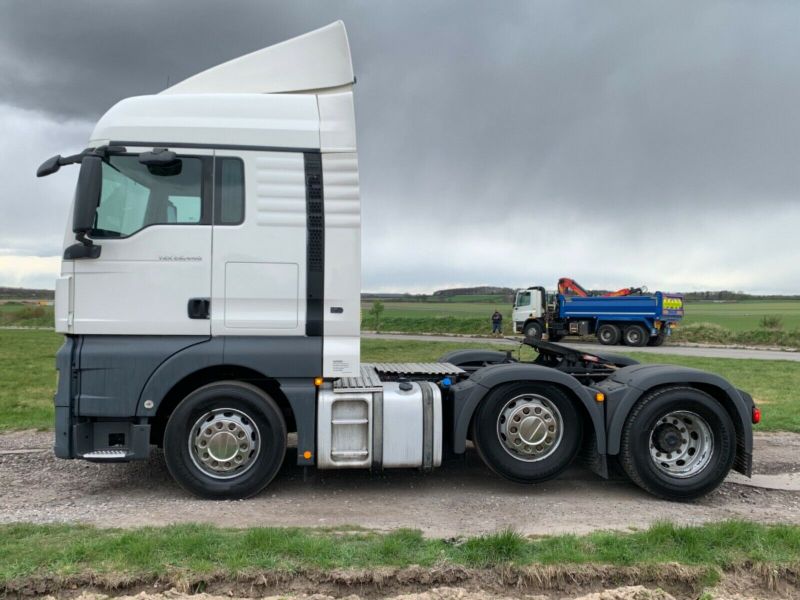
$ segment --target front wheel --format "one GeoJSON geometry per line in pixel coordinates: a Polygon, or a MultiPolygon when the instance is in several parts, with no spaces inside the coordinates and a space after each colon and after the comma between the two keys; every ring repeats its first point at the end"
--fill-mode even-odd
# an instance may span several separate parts
{"type": "Polygon", "coordinates": [[[631,411],[623,430],[620,453],[622,468],[635,483],[650,493],[665,499],[683,501],[695,499],[710,492],[720,485],[733,465],[736,448],[736,432],[731,418],[723,406],[708,394],[694,388],[684,387],[670,387],[656,390],[644,396],[631,411]]]}
{"type": "Polygon", "coordinates": [[[552,385],[537,383],[514,383],[498,387],[491,391],[477,410],[473,420],[473,440],[480,456],[487,466],[503,477],[521,483],[536,483],[555,477],[569,465],[577,453],[582,435],[582,421],[573,403],[561,389],[552,385]]]}
{"type": "Polygon", "coordinates": [[[284,459],[287,443],[286,425],[279,407],[265,392],[253,385],[232,381],[209,384],[194,391],[181,401],[168,420],[164,436],[164,451],[167,468],[175,480],[185,489],[201,497],[213,499],[238,499],[256,495],[274,478],[284,459]]]}
{"type": "Polygon", "coordinates": [[[542,338],[543,332],[543,328],[541,324],[537,321],[532,321],[525,325],[523,333],[526,338],[529,338],[539,340],[542,338]]]}

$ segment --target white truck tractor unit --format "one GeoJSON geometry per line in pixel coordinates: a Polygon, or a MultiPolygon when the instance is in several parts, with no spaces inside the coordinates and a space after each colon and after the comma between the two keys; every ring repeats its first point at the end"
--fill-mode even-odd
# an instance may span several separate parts
{"type": "Polygon", "coordinates": [[[60,458],[110,462],[147,459],[153,445],[162,447],[170,474],[187,490],[208,498],[242,498],[258,493],[273,479],[286,456],[288,433],[296,433],[296,464],[323,469],[397,467],[431,469],[473,445],[490,469],[519,483],[535,483],[556,476],[579,456],[600,476],[607,477],[610,463],[617,460],[631,479],[654,495],[678,499],[695,498],[715,488],[731,469],[751,473],[752,425],[758,414],[750,396],[714,374],[674,366],[640,365],[627,358],[582,353],[548,342],[528,340],[539,352],[536,361],[520,362],[503,352],[470,350],[454,352],[431,364],[360,363],[360,202],[351,56],[344,25],[338,23],[209,69],[155,95],[128,98],[113,106],[97,123],[86,150],[76,155],[48,159],[37,174],[47,176],[65,165],[78,164],[80,169],[56,287],[56,329],[66,337],[58,355],[55,453],[60,458]]]}

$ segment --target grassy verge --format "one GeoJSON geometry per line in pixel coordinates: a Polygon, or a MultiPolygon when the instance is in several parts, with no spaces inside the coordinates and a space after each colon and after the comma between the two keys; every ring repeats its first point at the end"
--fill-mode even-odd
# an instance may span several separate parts
{"type": "MultiPolygon", "coordinates": [[[[52,401],[56,378],[54,364],[54,355],[62,340],[60,335],[44,330],[0,330],[0,431],[16,429],[52,427],[53,414],[52,401]]],[[[800,387],[800,362],[704,358],[630,353],[642,362],[658,362],[684,365],[717,373],[728,379],[735,385],[750,392],[764,409],[764,420],[757,430],[766,431],[789,431],[800,432],[800,399],[797,392],[800,387]]],[[[510,346],[476,342],[462,343],[454,342],[397,341],[366,339],[362,341],[362,360],[366,362],[426,362],[435,361],[449,351],[466,348],[492,348],[505,351],[511,349],[515,357],[519,357],[519,349],[510,346]]],[[[534,354],[528,347],[522,349],[522,360],[530,360],[534,354]]]]}
{"type": "Polygon", "coordinates": [[[785,348],[800,348],[800,329],[787,330],[780,328],[771,329],[767,328],[762,328],[741,330],[731,329],[718,324],[703,322],[679,326],[674,332],[673,341],[681,342],[749,346],[771,346],[785,348]]]}
{"type": "Polygon", "coordinates": [[[630,533],[599,532],[584,536],[566,535],[530,539],[508,531],[456,542],[424,538],[419,531],[401,530],[386,534],[370,532],[272,528],[224,529],[203,525],[184,525],[126,530],[69,525],[0,525],[0,585],[25,578],[44,577],[64,577],[89,572],[97,574],[114,573],[153,579],[176,573],[235,575],[255,570],[293,571],[312,569],[461,565],[473,568],[503,565],[554,565],[596,563],[631,566],[676,563],[685,565],[727,568],[750,563],[793,564],[800,558],[800,527],[733,521],[692,527],[658,524],[645,531],[630,533]]]}
{"type": "Polygon", "coordinates": [[[53,421],[53,397],[56,383],[55,354],[63,339],[62,336],[47,330],[0,330],[0,431],[14,429],[39,428],[51,428],[53,421]]]}

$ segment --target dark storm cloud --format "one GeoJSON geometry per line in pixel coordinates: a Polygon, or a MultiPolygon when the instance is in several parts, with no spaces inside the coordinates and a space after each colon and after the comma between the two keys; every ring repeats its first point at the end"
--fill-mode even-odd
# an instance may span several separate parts
{"type": "MultiPolygon", "coordinates": [[[[800,4],[793,2],[455,2],[163,2],[5,2],[0,21],[0,103],[39,112],[56,124],[68,119],[88,125],[120,98],[157,91],[205,68],[341,18],[347,24],[358,81],[356,93],[365,235],[365,286],[392,286],[391,272],[403,273],[403,285],[424,288],[444,282],[529,282],[500,248],[511,230],[518,226],[517,253],[543,259],[542,244],[574,248],[559,266],[531,265],[527,271],[549,278],[587,268],[598,253],[582,244],[588,235],[604,243],[603,255],[627,262],[629,269],[601,276],[670,281],[664,273],[654,274],[646,245],[669,234],[674,244],[702,249],[707,230],[721,227],[750,235],[757,247],[773,242],[776,215],[784,215],[800,192],[800,77],[800,4]],[[422,226],[440,233],[473,231],[480,239],[451,236],[449,243],[431,242],[443,255],[441,264],[388,265],[381,257],[398,248],[422,226]],[[478,273],[458,261],[480,250],[490,260],[478,273]]],[[[676,286],[719,282],[743,263],[734,246],[697,265],[676,286]]],[[[765,288],[755,275],[734,280],[765,288]]],[[[0,223],[0,237],[11,238],[11,231],[0,223]]],[[[14,244],[36,246],[35,238],[14,244]]]]}

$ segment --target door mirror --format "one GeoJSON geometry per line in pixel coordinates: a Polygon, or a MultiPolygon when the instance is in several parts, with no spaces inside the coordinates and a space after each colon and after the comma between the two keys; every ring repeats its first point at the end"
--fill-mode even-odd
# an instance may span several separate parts
{"type": "Polygon", "coordinates": [[[43,162],[37,170],[37,177],[44,177],[52,174],[56,172],[60,169],[62,156],[57,155],[50,158],[43,162]]]}
{"type": "Polygon", "coordinates": [[[102,160],[99,156],[91,155],[85,155],[82,160],[77,185],[73,216],[73,232],[77,234],[86,234],[93,228],[96,210],[100,199],[102,183],[102,160]]]}

